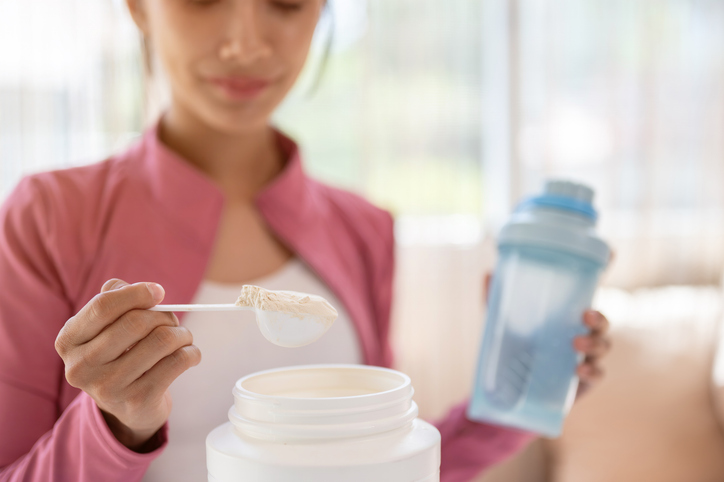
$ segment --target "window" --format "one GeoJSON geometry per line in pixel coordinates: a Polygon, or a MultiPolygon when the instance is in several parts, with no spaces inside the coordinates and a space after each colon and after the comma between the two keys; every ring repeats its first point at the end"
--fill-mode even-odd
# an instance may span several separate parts
{"type": "Polygon", "coordinates": [[[701,0],[488,0],[486,46],[488,99],[498,99],[488,102],[488,134],[494,118],[505,112],[505,126],[494,126],[499,135],[490,136],[484,161],[488,180],[505,179],[504,190],[486,184],[489,206],[501,207],[488,218],[498,220],[509,210],[514,199],[536,190],[543,178],[553,176],[583,180],[597,189],[602,231],[611,241],[619,254],[609,282],[623,286],[682,283],[716,283],[724,263],[724,19],[724,2],[701,0]]]}
{"type": "MultiPolygon", "coordinates": [[[[328,20],[322,20],[305,77],[276,115],[276,122],[301,143],[309,172],[329,182],[357,191],[400,216],[400,240],[414,242],[431,237],[440,242],[479,242],[484,231],[494,234],[519,198],[538,190],[545,176],[568,177],[590,183],[597,191],[603,231],[617,249],[619,259],[609,281],[620,286],[671,283],[712,283],[720,276],[724,256],[724,1],[708,0],[332,0],[334,31],[331,58],[318,91],[310,92],[330,28],[328,20]]],[[[7,194],[22,173],[98,160],[123,147],[144,128],[144,90],[138,36],[121,0],[0,0],[0,198],[7,194]]]]}
{"type": "Polygon", "coordinates": [[[104,0],[34,0],[30,2],[0,0],[0,199],[7,195],[22,174],[99,160],[123,145],[141,130],[143,96],[135,28],[126,17],[120,15],[121,3],[104,0]]]}

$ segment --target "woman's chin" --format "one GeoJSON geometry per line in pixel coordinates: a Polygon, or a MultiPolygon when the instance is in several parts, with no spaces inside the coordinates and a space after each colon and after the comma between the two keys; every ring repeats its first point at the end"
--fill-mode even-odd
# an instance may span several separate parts
{"type": "Polygon", "coordinates": [[[251,109],[227,109],[223,111],[214,110],[206,114],[203,118],[210,127],[219,132],[232,135],[237,135],[244,134],[261,129],[269,125],[271,114],[264,112],[257,112],[251,109]]]}

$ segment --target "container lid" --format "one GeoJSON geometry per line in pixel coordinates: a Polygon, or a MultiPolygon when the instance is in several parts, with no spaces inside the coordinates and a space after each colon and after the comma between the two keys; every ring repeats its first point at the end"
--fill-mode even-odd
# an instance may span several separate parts
{"type": "Polygon", "coordinates": [[[595,231],[597,213],[593,206],[594,191],[588,186],[564,180],[548,180],[542,194],[525,200],[518,206],[508,222],[502,229],[499,239],[499,245],[523,245],[543,247],[566,252],[589,259],[604,266],[608,264],[610,257],[610,249],[595,231]]]}
{"type": "Polygon", "coordinates": [[[275,369],[256,373],[238,380],[233,390],[235,402],[229,412],[229,418],[238,433],[267,440],[307,440],[343,438],[370,435],[395,429],[410,423],[418,416],[418,406],[412,401],[413,389],[409,377],[399,372],[385,368],[357,365],[312,365],[275,369]]]}

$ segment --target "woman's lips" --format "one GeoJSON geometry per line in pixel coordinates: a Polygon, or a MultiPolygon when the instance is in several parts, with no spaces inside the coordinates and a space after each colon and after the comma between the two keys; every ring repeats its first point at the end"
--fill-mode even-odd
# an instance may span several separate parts
{"type": "Polygon", "coordinates": [[[208,79],[210,83],[216,86],[223,91],[225,95],[234,100],[249,100],[258,96],[271,84],[271,80],[257,78],[243,77],[213,77],[208,79]]]}

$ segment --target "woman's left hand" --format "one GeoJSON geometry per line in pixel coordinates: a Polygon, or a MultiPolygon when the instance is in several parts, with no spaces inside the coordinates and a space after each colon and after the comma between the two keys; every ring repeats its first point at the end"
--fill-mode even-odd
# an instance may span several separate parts
{"type": "MultiPolygon", "coordinates": [[[[590,330],[589,334],[576,337],[573,343],[574,349],[585,356],[584,360],[577,368],[577,374],[579,378],[579,384],[577,398],[587,391],[594,385],[600,382],[604,374],[599,362],[610,350],[611,342],[608,336],[609,324],[607,318],[597,311],[589,310],[583,314],[583,322],[590,330]]],[[[489,291],[492,284],[492,273],[486,273],[483,287],[486,304],[489,297],[489,291]]]]}
{"type": "Polygon", "coordinates": [[[594,385],[600,382],[603,377],[604,373],[600,365],[601,360],[610,350],[611,342],[608,336],[609,324],[608,320],[599,311],[585,311],[583,318],[583,323],[591,330],[589,334],[576,337],[573,343],[574,349],[585,356],[584,360],[577,368],[577,374],[580,380],[579,386],[577,394],[577,398],[587,391],[594,385]]]}

